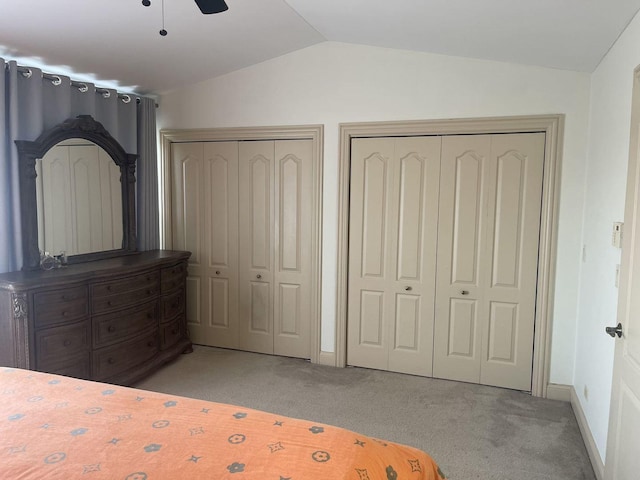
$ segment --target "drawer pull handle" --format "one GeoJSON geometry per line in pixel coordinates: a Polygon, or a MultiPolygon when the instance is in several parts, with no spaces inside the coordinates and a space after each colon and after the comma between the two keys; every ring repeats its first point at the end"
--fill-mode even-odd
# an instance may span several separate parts
{"type": "Polygon", "coordinates": [[[63,311],[62,314],[63,317],[67,317],[68,313],[67,311],[63,311]]]}
{"type": "Polygon", "coordinates": [[[150,313],[147,313],[147,318],[150,319],[154,318],[154,314],[152,312],[148,312],[150,313]]]}
{"type": "Polygon", "coordinates": [[[220,275],[221,272],[218,270],[214,273],[216,273],[216,275],[220,275]]]}
{"type": "Polygon", "coordinates": [[[62,295],[61,299],[63,300],[61,301],[68,301],[69,299],[70,298],[66,296],[68,295],[62,295]]]}
{"type": "Polygon", "coordinates": [[[149,341],[147,344],[148,347],[153,347],[155,346],[155,342],[153,341],[149,341]]]}
{"type": "Polygon", "coordinates": [[[112,286],[110,285],[109,285],[106,287],[107,291],[111,291],[112,290],[112,286]]]}
{"type": "Polygon", "coordinates": [[[148,276],[146,277],[147,281],[151,281],[152,279],[152,277],[150,276],[148,276]]]}
{"type": "Polygon", "coordinates": [[[108,302],[107,300],[107,306],[111,306],[112,304],[113,303],[109,300],[108,302]]]}
{"type": "Polygon", "coordinates": [[[108,357],[107,363],[111,365],[115,364],[116,362],[114,358],[110,357],[109,359],[108,357]]]}
{"type": "Polygon", "coordinates": [[[63,346],[67,347],[71,345],[71,341],[67,339],[65,341],[64,339],[63,346]]]}
{"type": "Polygon", "coordinates": [[[173,329],[171,332],[172,335],[176,335],[178,334],[178,330],[177,329],[173,329]]]}
{"type": "Polygon", "coordinates": [[[153,290],[149,289],[147,291],[147,295],[152,295],[154,293],[153,290]]]}
{"type": "Polygon", "coordinates": [[[110,325],[107,329],[107,331],[111,333],[115,332],[116,328],[114,325],[110,325]]]}

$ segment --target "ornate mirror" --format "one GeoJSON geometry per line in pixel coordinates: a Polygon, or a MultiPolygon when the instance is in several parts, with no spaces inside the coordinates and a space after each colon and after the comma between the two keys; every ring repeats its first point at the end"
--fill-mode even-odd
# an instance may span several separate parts
{"type": "Polygon", "coordinates": [[[83,115],[67,120],[40,135],[35,141],[16,141],[20,160],[20,189],[23,241],[23,270],[40,269],[41,253],[46,252],[52,255],[65,254],[68,263],[77,263],[118,256],[136,251],[135,193],[135,163],[138,155],[126,153],[122,147],[101,124],[88,115],[83,115]]]}

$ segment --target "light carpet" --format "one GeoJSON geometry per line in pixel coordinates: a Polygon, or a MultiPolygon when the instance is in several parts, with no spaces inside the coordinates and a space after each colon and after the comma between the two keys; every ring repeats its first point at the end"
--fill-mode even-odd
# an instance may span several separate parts
{"type": "Polygon", "coordinates": [[[342,427],[374,437],[417,447],[429,453],[438,463],[450,479],[533,480],[596,480],[571,406],[564,402],[536,398],[525,393],[498,388],[352,367],[343,369],[312,364],[303,360],[206,347],[195,346],[192,354],[184,355],[138,384],[138,388],[247,407],[342,427]]]}

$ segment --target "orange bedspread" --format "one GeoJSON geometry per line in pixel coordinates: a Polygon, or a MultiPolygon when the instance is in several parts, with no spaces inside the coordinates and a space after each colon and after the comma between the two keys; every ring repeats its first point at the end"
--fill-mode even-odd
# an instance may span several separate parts
{"type": "Polygon", "coordinates": [[[344,429],[225,404],[221,404],[12,368],[0,368],[0,479],[105,479],[142,480],[146,479],[321,480],[436,480],[444,477],[428,455],[416,449],[367,437],[344,429]]]}

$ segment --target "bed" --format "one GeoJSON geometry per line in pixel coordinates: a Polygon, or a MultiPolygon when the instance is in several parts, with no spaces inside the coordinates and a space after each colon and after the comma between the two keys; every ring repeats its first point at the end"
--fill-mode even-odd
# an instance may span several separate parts
{"type": "Polygon", "coordinates": [[[245,408],[26,370],[0,367],[0,478],[4,480],[49,479],[107,479],[136,480],[168,479],[295,480],[439,480],[445,478],[434,461],[426,453],[413,448],[365,436],[344,429],[245,408]]]}

